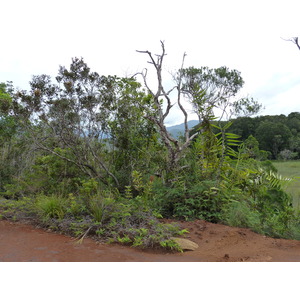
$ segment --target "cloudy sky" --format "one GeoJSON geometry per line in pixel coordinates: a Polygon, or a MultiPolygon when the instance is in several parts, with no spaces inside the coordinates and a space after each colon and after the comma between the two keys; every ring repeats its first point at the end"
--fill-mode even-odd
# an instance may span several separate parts
{"type": "MultiPolygon", "coordinates": [[[[160,40],[164,40],[167,52],[165,67],[167,71],[172,72],[180,67],[183,52],[187,53],[185,66],[204,66],[215,67],[226,66],[240,71],[246,85],[240,93],[245,96],[249,95],[264,105],[265,109],[261,114],[288,114],[294,111],[300,111],[300,52],[294,44],[280,39],[299,35],[299,1],[235,0],[183,1],[145,0],[86,0],[82,1],[54,0],[50,1],[32,0],[10,0],[1,2],[0,35],[0,82],[11,80],[17,88],[27,89],[32,75],[48,74],[54,77],[57,73],[59,65],[69,66],[72,57],[83,57],[92,70],[104,75],[117,75],[122,76],[131,75],[147,66],[147,57],[134,50],[149,50],[156,54],[160,52],[160,40]]],[[[179,123],[175,116],[170,123],[179,123]]]]}

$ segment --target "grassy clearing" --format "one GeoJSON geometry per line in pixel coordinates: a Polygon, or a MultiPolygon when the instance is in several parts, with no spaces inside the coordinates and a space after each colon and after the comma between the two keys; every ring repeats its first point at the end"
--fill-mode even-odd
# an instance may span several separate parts
{"type": "Polygon", "coordinates": [[[293,199],[293,204],[296,209],[300,209],[300,160],[296,160],[298,161],[274,161],[273,164],[277,169],[279,174],[280,174],[285,177],[293,178],[294,180],[287,185],[286,187],[286,191],[292,195],[293,199]]]}

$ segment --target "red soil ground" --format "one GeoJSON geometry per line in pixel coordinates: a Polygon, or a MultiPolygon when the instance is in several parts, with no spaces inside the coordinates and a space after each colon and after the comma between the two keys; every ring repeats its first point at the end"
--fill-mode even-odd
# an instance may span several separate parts
{"type": "Polygon", "coordinates": [[[186,251],[183,253],[168,253],[150,250],[145,251],[126,246],[101,244],[89,238],[85,238],[82,244],[78,244],[73,238],[40,229],[28,224],[14,223],[2,220],[0,223],[0,262],[26,262],[30,261],[43,262],[53,262],[57,261],[64,262],[270,262],[293,262],[300,261],[300,241],[277,239],[267,237],[254,233],[248,229],[236,228],[207,222],[200,220],[192,222],[181,222],[183,228],[187,228],[191,232],[184,237],[197,243],[200,247],[194,251],[186,251]]]}

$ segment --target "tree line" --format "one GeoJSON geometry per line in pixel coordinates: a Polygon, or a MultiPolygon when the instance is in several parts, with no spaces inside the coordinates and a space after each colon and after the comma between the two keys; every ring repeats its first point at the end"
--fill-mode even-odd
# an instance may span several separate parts
{"type": "Polygon", "coordinates": [[[300,112],[293,112],[286,116],[284,114],[271,116],[270,115],[255,117],[241,117],[232,120],[232,124],[230,131],[240,136],[242,141],[245,141],[250,146],[252,142],[252,147],[254,150],[252,157],[256,158],[273,159],[284,159],[282,160],[296,159],[300,158],[300,112]],[[257,148],[266,152],[265,153],[259,152],[257,148]]]}

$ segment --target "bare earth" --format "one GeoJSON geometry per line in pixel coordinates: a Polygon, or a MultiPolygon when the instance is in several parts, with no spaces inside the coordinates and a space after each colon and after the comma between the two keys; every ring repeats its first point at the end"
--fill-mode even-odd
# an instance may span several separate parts
{"type": "Polygon", "coordinates": [[[27,224],[13,223],[8,221],[0,220],[0,262],[27,262],[31,261],[42,262],[162,262],[267,262],[271,261],[276,262],[293,262],[300,261],[300,241],[278,239],[270,238],[254,233],[248,229],[236,228],[215,224],[200,220],[192,222],[180,222],[184,228],[188,229],[190,233],[184,237],[197,243],[200,247],[194,251],[186,251],[183,253],[167,253],[160,251],[149,250],[145,251],[126,246],[114,244],[114,245],[101,244],[89,238],[85,238],[82,244],[78,244],[73,238],[55,233],[46,231],[27,224]]]}

